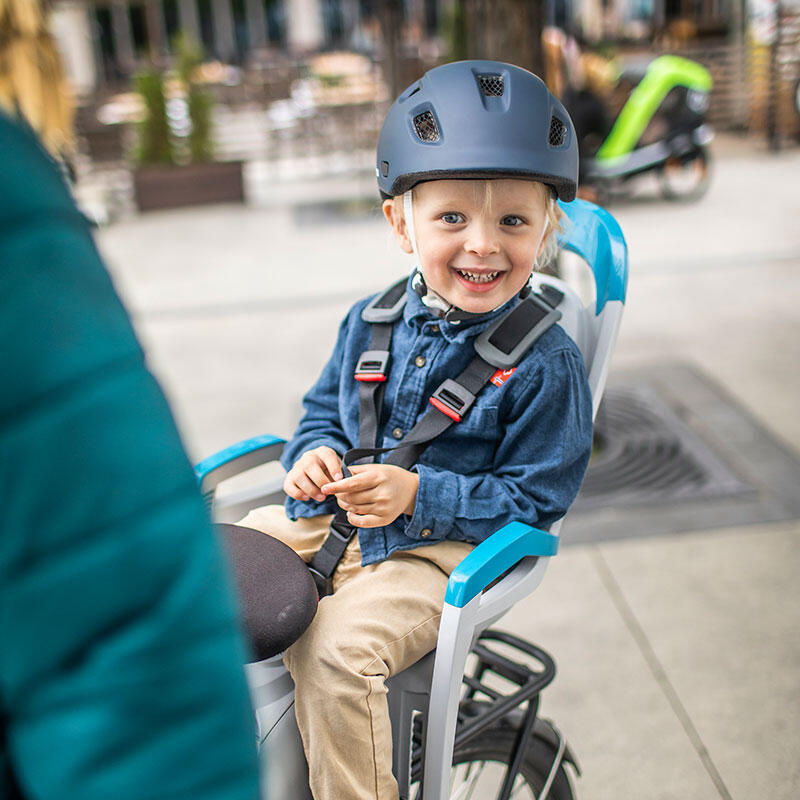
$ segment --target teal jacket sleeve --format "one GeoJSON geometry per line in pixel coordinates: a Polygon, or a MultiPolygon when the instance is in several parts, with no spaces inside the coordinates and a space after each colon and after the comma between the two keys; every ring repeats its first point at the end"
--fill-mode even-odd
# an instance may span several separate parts
{"type": "Polygon", "coordinates": [[[5,796],[2,774],[26,797],[89,800],[156,798],[254,800],[258,783],[254,727],[242,667],[245,656],[227,576],[179,437],[161,390],[145,366],[142,353],[88,231],[57,172],[28,129],[0,114],[0,527],[0,795],[5,796]]]}

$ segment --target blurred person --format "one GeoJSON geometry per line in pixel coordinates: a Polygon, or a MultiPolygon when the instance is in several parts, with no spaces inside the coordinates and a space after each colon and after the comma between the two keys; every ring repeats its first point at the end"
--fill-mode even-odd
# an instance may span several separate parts
{"type": "Polygon", "coordinates": [[[245,658],[227,578],[195,481],[163,394],[147,367],[131,325],[53,157],[70,143],[69,111],[51,41],[41,32],[26,40],[42,19],[37,2],[0,1],[0,437],[0,797],[81,800],[187,797],[193,800],[254,800],[259,792],[253,718],[242,667],[245,658]]]}
{"type": "Polygon", "coordinates": [[[605,99],[613,84],[613,69],[609,61],[585,49],[585,43],[555,27],[546,27],[542,35],[548,87],[561,99],[573,122],[575,128],[580,156],[579,187],[578,196],[592,201],[596,201],[596,192],[590,187],[581,185],[586,177],[588,165],[611,130],[611,123],[605,99]]]}
{"type": "Polygon", "coordinates": [[[449,574],[474,547],[513,519],[546,527],[564,514],[579,490],[592,444],[592,404],[583,359],[576,345],[559,326],[550,327],[506,371],[477,360],[479,335],[519,310],[528,314],[529,276],[554,245],[560,214],[555,198],[574,199],[577,176],[577,151],[567,113],[536,76],[510,64],[470,60],[437,67],[405,91],[388,112],[377,147],[378,180],[386,218],[401,249],[418,259],[412,274],[378,296],[358,301],[342,322],[332,356],[304,401],[305,414],[284,452],[286,505],[255,508],[239,523],[279,538],[309,562],[323,596],[309,629],[285,652],[284,660],[296,684],[295,711],[309,766],[311,789],[315,800],[398,800],[398,786],[392,774],[392,741],[385,682],[435,648],[449,574]],[[463,392],[466,384],[475,404],[459,413],[447,403],[448,391],[463,392]],[[553,114],[563,126],[562,146],[552,145],[553,114]],[[424,434],[426,446],[421,454],[411,444],[424,434]],[[361,463],[387,453],[392,451],[383,463],[361,463]]]}
{"type": "Polygon", "coordinates": [[[48,28],[48,15],[50,3],[44,0],[0,0],[0,108],[12,115],[20,115],[26,119],[53,157],[61,161],[66,160],[73,147],[74,139],[72,126],[74,113],[72,98],[55,41],[48,28]]]}

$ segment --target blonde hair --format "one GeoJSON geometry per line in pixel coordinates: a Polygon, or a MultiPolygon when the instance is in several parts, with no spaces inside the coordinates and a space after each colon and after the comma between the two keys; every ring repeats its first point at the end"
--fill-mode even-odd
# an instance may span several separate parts
{"type": "MultiPolygon", "coordinates": [[[[552,189],[545,184],[538,181],[531,181],[538,189],[543,203],[548,224],[544,249],[533,265],[533,270],[541,270],[556,258],[559,250],[557,234],[564,232],[562,223],[564,215],[557,203],[552,189]]],[[[484,211],[488,212],[492,204],[493,188],[491,180],[485,180],[484,185],[484,196],[483,205],[484,211]]],[[[402,217],[404,212],[403,203],[403,194],[392,198],[397,213],[402,217]]]]}
{"type": "Polygon", "coordinates": [[[73,100],[65,78],[61,61],[55,42],[47,27],[50,4],[48,0],[0,0],[0,108],[13,115],[22,115],[38,134],[44,144],[54,155],[61,156],[73,147],[73,100]]]}

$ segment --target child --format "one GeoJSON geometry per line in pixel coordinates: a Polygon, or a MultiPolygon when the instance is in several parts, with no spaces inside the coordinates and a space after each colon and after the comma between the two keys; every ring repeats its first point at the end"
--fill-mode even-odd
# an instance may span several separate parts
{"type": "Polygon", "coordinates": [[[519,68],[497,62],[471,61],[436,67],[400,96],[386,116],[378,147],[378,181],[384,199],[383,211],[402,250],[417,257],[417,268],[405,284],[395,322],[371,325],[361,317],[371,302],[359,301],[342,323],[333,356],[304,400],[305,415],[284,453],[286,505],[256,509],[240,523],[277,536],[310,562],[327,538],[332,514],[340,509],[341,529],[356,530],[332,576],[332,594],[323,598],[311,627],[284,655],[296,685],[296,712],[309,764],[312,793],[317,800],[396,800],[398,793],[391,769],[392,742],[384,682],[434,648],[448,575],[473,546],[513,519],[547,527],[565,513],[580,487],[592,444],[591,398],[580,351],[559,326],[549,327],[512,368],[500,369],[475,394],[474,404],[461,416],[437,389],[445,380],[459,378],[474,359],[476,338],[520,303],[536,260],[541,257],[559,223],[555,195],[570,201],[575,195],[578,162],[574,131],[566,112],[538,78],[519,68]],[[380,463],[353,465],[347,478],[341,457],[355,447],[396,447],[433,406],[439,409],[439,432],[411,465],[404,466],[396,448],[380,463]],[[385,379],[373,397],[364,387],[369,378],[385,379]],[[380,357],[379,350],[390,351],[389,368],[380,357]],[[373,336],[388,336],[392,338],[377,347],[373,336]],[[365,364],[362,355],[369,351],[374,365],[365,364]]]}

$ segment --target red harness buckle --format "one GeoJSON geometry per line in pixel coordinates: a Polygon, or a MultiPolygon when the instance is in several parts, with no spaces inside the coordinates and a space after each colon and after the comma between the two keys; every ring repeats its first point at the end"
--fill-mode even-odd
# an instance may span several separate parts
{"type": "Polygon", "coordinates": [[[432,396],[429,401],[433,406],[456,422],[461,422],[461,415],[451,409],[437,398],[432,396]]]}
{"type": "Polygon", "coordinates": [[[372,350],[362,353],[355,368],[354,375],[355,380],[366,382],[385,382],[389,360],[389,351],[383,350],[372,350]]]}
{"type": "Polygon", "coordinates": [[[355,373],[354,376],[355,380],[366,382],[382,382],[386,380],[385,374],[381,373],[355,373]]]}
{"type": "Polygon", "coordinates": [[[434,392],[429,401],[435,408],[456,422],[460,422],[463,416],[476,400],[475,395],[460,384],[451,379],[446,379],[434,392]]]}

